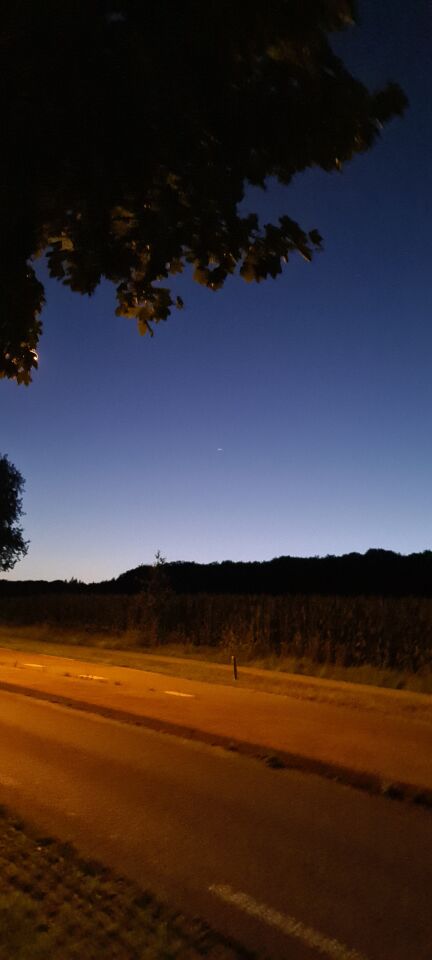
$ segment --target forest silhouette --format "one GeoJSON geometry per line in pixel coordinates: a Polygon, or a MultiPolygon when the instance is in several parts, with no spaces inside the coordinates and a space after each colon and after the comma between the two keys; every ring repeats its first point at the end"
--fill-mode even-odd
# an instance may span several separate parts
{"type": "MultiPolygon", "coordinates": [[[[181,594],[267,594],[273,596],[287,594],[341,596],[432,597],[432,550],[405,555],[384,549],[371,549],[363,554],[355,552],[342,555],[303,557],[282,556],[268,561],[235,562],[227,561],[204,564],[188,561],[164,562],[163,567],[163,588],[181,594]]],[[[154,583],[161,581],[161,567],[143,564],[109,580],[87,583],[75,579],[50,581],[40,580],[9,581],[0,579],[0,596],[27,595],[42,593],[94,593],[131,595],[153,589],[154,583]]]]}

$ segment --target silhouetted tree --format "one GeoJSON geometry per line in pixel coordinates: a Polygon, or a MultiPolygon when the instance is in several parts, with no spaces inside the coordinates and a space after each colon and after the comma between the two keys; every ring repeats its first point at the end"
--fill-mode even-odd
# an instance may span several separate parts
{"type": "Polygon", "coordinates": [[[23,532],[18,522],[22,514],[22,500],[21,495],[24,484],[23,477],[13,464],[8,460],[7,456],[0,456],[0,570],[4,571],[9,570],[27,553],[28,544],[23,538],[23,532]]]}
{"type": "Polygon", "coordinates": [[[354,154],[370,149],[385,122],[405,109],[404,93],[393,83],[373,94],[347,70],[330,46],[328,35],[355,23],[354,0],[208,0],[184,0],[180,6],[166,0],[84,0],[68,4],[47,0],[42,4],[8,2],[3,8],[0,29],[2,68],[0,111],[3,132],[0,159],[1,256],[0,301],[0,374],[28,384],[36,361],[44,293],[31,261],[45,251],[51,275],[81,293],[92,294],[103,276],[116,284],[119,315],[136,318],[141,334],[183,303],[161,282],[191,263],[195,280],[212,290],[220,289],[229,275],[237,272],[248,282],[276,276],[294,251],[309,260],[322,243],[317,229],[304,229],[285,214],[274,224],[260,225],[256,213],[242,214],[239,208],[248,183],[264,188],[269,177],[288,185],[296,173],[317,165],[326,171],[339,170],[354,154]]]}

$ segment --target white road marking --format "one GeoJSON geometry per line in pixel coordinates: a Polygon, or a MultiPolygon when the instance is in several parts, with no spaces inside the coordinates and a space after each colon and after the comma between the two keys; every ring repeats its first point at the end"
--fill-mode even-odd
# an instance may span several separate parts
{"type": "Polygon", "coordinates": [[[41,669],[44,669],[44,665],[36,663],[24,663],[23,666],[25,667],[29,667],[41,669]]]}
{"type": "Polygon", "coordinates": [[[18,786],[18,782],[15,778],[2,774],[0,776],[0,786],[13,787],[14,787],[18,786]]]}
{"type": "Polygon", "coordinates": [[[81,674],[77,676],[80,679],[84,679],[100,681],[107,681],[107,678],[103,676],[94,675],[88,674],[81,674]]]}
{"type": "Polygon", "coordinates": [[[332,960],[367,960],[364,955],[336,940],[328,937],[288,915],[280,913],[267,905],[259,902],[241,891],[236,892],[228,885],[211,885],[208,890],[224,901],[242,910],[246,913],[279,930],[289,936],[297,938],[310,948],[314,949],[332,960]]]}
{"type": "Polygon", "coordinates": [[[164,693],[170,695],[186,698],[193,698],[196,696],[195,695],[187,693],[177,691],[169,690],[165,690],[164,693]]]}

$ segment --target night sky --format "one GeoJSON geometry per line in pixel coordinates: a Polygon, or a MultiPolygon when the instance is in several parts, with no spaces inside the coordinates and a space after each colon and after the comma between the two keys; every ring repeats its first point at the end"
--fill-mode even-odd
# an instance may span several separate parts
{"type": "Polygon", "coordinates": [[[386,126],[380,144],[348,165],[341,175],[310,171],[286,189],[271,184],[266,194],[250,191],[243,206],[258,209],[268,221],[286,211],[306,229],[319,228],[326,248],[310,265],[294,257],[279,280],[255,285],[233,279],[216,295],[198,286],[185,274],[175,286],[187,308],[156,328],[154,339],[139,337],[134,322],[115,316],[114,288],[104,283],[90,300],[48,280],[39,369],[30,388],[0,381],[0,448],[26,477],[24,529],[31,542],[28,555],[8,577],[102,579],[151,560],[158,549],[170,560],[259,560],[281,555],[322,555],[381,547],[405,553],[432,547],[432,378],[431,269],[432,117],[430,91],[432,51],[431,9],[427,0],[412,3],[362,0],[360,27],[337,38],[336,48],[353,72],[374,88],[393,78],[401,84],[411,103],[405,117],[386,126]]]}

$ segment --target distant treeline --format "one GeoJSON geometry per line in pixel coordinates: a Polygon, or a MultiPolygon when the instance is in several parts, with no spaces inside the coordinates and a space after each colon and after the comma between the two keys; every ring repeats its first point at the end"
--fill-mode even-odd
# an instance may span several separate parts
{"type": "Polygon", "coordinates": [[[418,671],[430,667],[432,659],[432,600],[425,598],[357,597],[294,595],[276,596],[258,595],[177,594],[161,585],[156,589],[134,595],[82,594],[63,593],[4,597],[0,605],[0,623],[9,626],[46,625],[54,629],[54,637],[71,641],[75,629],[79,642],[83,641],[83,632],[127,635],[126,645],[150,646],[169,643],[182,643],[219,647],[247,658],[271,653],[299,658],[306,657],[322,663],[336,663],[346,666],[367,664],[404,671],[418,671]]]}
{"type": "Polygon", "coordinates": [[[155,566],[143,565],[122,574],[117,578],[99,583],[86,584],[79,581],[13,581],[0,580],[0,597],[46,594],[79,594],[86,593],[131,595],[150,590],[163,578],[166,587],[177,594],[191,594],[291,595],[414,597],[432,597],[432,550],[405,555],[379,549],[371,549],[364,554],[354,553],[336,556],[302,558],[286,556],[263,562],[227,562],[202,564],[190,562],[176,562],[155,566]]]}

